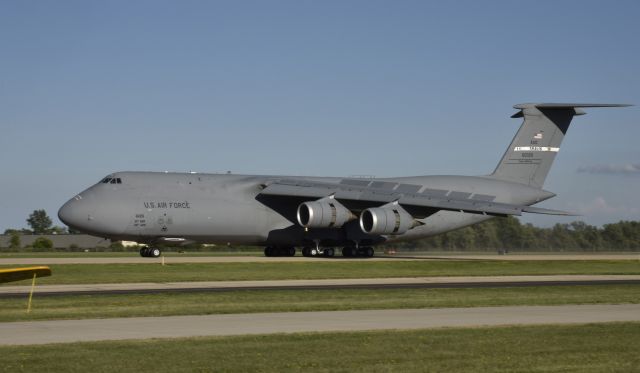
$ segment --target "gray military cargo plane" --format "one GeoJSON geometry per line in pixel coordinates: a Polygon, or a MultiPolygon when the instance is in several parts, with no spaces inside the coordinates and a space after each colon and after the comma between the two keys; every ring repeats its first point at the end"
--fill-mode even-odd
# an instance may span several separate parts
{"type": "Polygon", "coordinates": [[[514,105],[518,112],[511,118],[524,118],[523,123],[492,174],[484,176],[423,176],[367,179],[359,178],[267,176],[216,174],[152,172],[119,172],[111,174],[65,203],[58,212],[59,219],[74,229],[113,240],[129,240],[147,244],[139,253],[144,257],[160,256],[159,244],[215,243],[265,246],[265,256],[293,256],[299,246],[304,256],[334,256],[338,247],[345,257],[370,257],[374,255],[373,246],[387,242],[418,239],[478,223],[496,216],[520,215],[526,213],[571,215],[565,212],[531,206],[556,195],[541,188],[574,116],[585,114],[580,108],[630,106],[619,104],[598,104],[540,103],[514,105]]]}

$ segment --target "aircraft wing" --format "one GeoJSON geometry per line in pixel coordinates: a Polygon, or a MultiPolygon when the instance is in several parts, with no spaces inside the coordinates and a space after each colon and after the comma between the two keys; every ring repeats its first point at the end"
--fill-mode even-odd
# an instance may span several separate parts
{"type": "Polygon", "coordinates": [[[416,218],[424,218],[440,210],[455,211],[477,214],[497,216],[520,215],[524,212],[531,213],[570,216],[574,215],[567,212],[523,205],[500,203],[479,199],[463,199],[425,193],[407,193],[355,185],[348,184],[319,182],[303,180],[283,179],[265,185],[260,194],[266,196],[276,196],[300,200],[311,200],[331,196],[342,203],[351,210],[355,212],[371,207],[376,207],[388,203],[396,201],[416,218]]]}

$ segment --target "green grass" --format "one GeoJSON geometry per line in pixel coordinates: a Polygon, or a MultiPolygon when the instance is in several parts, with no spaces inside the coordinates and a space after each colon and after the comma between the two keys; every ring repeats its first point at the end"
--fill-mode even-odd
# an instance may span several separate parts
{"type": "Polygon", "coordinates": [[[252,372],[483,372],[637,372],[640,365],[640,323],[611,323],[601,324],[510,327],[332,333],[314,333],[229,337],[212,337],[81,343],[21,347],[0,347],[0,369],[7,372],[227,372],[235,371],[252,372]]]}
{"type": "Polygon", "coordinates": [[[374,290],[352,289],[310,290],[278,290],[256,291],[242,290],[223,292],[171,293],[116,295],[34,296],[32,313],[26,314],[27,297],[0,299],[0,322],[63,319],[151,316],[220,314],[233,313],[352,310],[377,309],[426,308],[531,305],[605,304],[640,303],[640,285],[607,285],[603,286],[583,286],[457,289],[382,289],[374,290]]]}
{"type": "MultiPolygon", "coordinates": [[[[143,282],[221,281],[251,280],[307,279],[419,277],[426,276],[468,276],[590,274],[640,274],[640,262],[629,260],[559,261],[510,261],[476,260],[372,261],[355,261],[340,260],[324,262],[310,260],[303,262],[283,262],[215,263],[182,263],[163,266],[157,263],[141,264],[70,264],[50,265],[54,276],[40,279],[39,284],[116,283],[143,282]]],[[[29,284],[28,280],[11,284],[29,284]]]]}
{"type": "MultiPolygon", "coordinates": [[[[70,251],[48,251],[36,252],[26,249],[19,251],[6,251],[9,249],[3,249],[0,252],[0,259],[7,258],[79,258],[84,257],[88,258],[107,257],[111,258],[116,257],[139,257],[138,250],[128,251],[96,251],[92,248],[90,252],[70,251]]],[[[167,257],[196,257],[209,256],[213,257],[224,256],[263,256],[263,250],[259,248],[252,251],[228,251],[225,249],[214,249],[210,251],[188,251],[180,253],[175,251],[163,251],[163,255],[167,257]]],[[[406,251],[398,250],[397,254],[387,257],[400,257],[423,256],[431,257],[438,256],[454,257],[457,256],[492,256],[497,254],[497,250],[489,251],[442,251],[426,250],[406,251]]],[[[553,256],[556,255],[594,256],[592,255],[631,255],[635,254],[640,256],[640,253],[631,251],[601,251],[597,252],[581,251],[515,251],[504,257],[505,261],[514,256],[543,255],[553,256]]],[[[376,257],[385,257],[381,248],[376,248],[376,257]]]]}

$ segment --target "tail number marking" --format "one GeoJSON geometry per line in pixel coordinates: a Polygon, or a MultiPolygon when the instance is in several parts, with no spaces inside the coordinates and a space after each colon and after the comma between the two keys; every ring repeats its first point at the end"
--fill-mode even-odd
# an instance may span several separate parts
{"type": "Polygon", "coordinates": [[[522,146],[520,147],[515,147],[514,150],[516,152],[526,151],[527,152],[558,152],[560,148],[558,147],[551,147],[531,146],[522,146]]]}

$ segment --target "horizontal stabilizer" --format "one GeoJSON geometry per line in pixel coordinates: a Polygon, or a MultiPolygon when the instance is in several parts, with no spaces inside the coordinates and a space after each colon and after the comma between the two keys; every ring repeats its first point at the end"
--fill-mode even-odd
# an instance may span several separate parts
{"type": "Polygon", "coordinates": [[[614,104],[592,103],[524,103],[515,105],[514,104],[514,108],[518,109],[522,109],[533,106],[540,108],[555,108],[559,109],[564,108],[584,108],[595,107],[593,108],[602,107],[628,107],[633,105],[627,104],[614,104]]]}
{"type": "Polygon", "coordinates": [[[527,206],[522,209],[523,212],[541,214],[553,215],[568,216],[579,216],[579,214],[575,214],[575,213],[558,210],[548,209],[530,206],[527,206]]]}

